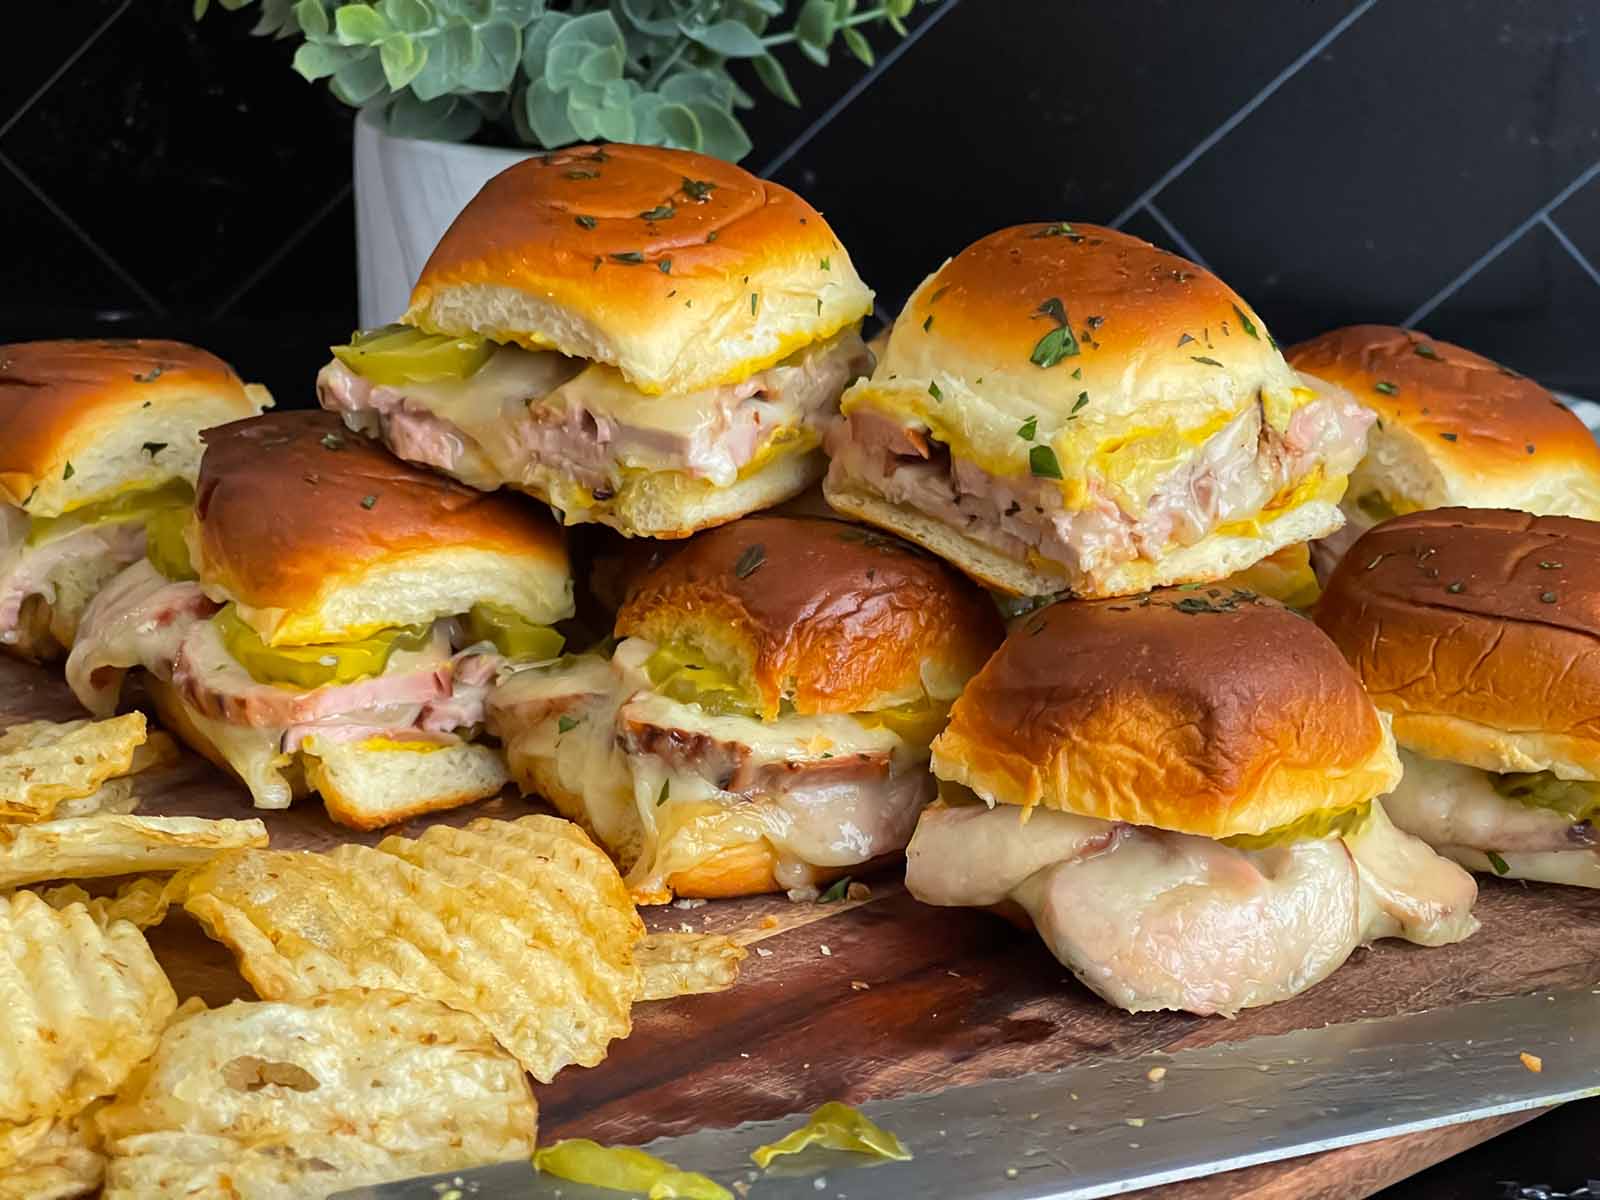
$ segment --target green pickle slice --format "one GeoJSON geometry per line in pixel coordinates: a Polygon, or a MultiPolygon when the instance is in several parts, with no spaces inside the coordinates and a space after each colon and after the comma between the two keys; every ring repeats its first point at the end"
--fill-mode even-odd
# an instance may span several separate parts
{"type": "Polygon", "coordinates": [[[1371,803],[1367,802],[1345,810],[1324,810],[1311,813],[1291,823],[1257,834],[1242,834],[1220,839],[1224,845],[1243,850],[1256,850],[1300,840],[1319,839],[1331,836],[1343,837],[1355,833],[1366,823],[1371,811],[1371,803]]]}
{"type": "Polygon", "coordinates": [[[383,630],[365,639],[346,643],[269,647],[252,627],[239,618],[234,605],[228,604],[213,618],[226,648],[257,682],[311,689],[329,684],[345,684],[381,673],[396,650],[414,651],[426,647],[431,637],[431,626],[416,626],[383,630]]]}
{"type": "Polygon", "coordinates": [[[1511,773],[1491,776],[1492,786],[1500,795],[1529,807],[1548,809],[1569,817],[1577,824],[1600,815],[1600,783],[1577,780],[1563,780],[1548,771],[1530,773],[1511,773]]]}
{"type": "Polygon", "coordinates": [[[377,329],[356,332],[347,344],[330,347],[334,356],[352,370],[379,385],[396,386],[412,383],[431,383],[469,378],[486,364],[498,348],[493,341],[474,335],[433,335],[404,324],[393,324],[377,329]]]}
{"type": "Polygon", "coordinates": [[[645,662],[645,670],[659,693],[680,703],[695,703],[711,715],[738,715],[754,717],[758,715],[757,704],[723,668],[705,663],[702,652],[680,644],[664,643],[645,662]]]}
{"type": "Polygon", "coordinates": [[[185,480],[174,479],[158,487],[126,492],[112,498],[82,506],[56,517],[30,517],[26,541],[31,547],[81,529],[97,525],[149,519],[152,515],[173,509],[187,510],[193,502],[193,490],[185,480]]]}
{"type": "Polygon", "coordinates": [[[757,1148],[750,1156],[759,1168],[766,1169],[775,1157],[797,1153],[812,1145],[819,1145],[828,1149],[866,1154],[894,1161],[908,1161],[914,1156],[897,1135],[877,1125],[857,1110],[838,1101],[829,1101],[820,1106],[805,1124],[777,1141],[757,1148]]]}
{"type": "Polygon", "coordinates": [[[634,1147],[607,1147],[588,1139],[564,1139],[536,1150],[532,1162],[537,1171],[573,1182],[645,1196],[650,1200],[733,1200],[732,1193],[705,1175],[682,1170],[666,1161],[634,1147]]]}
{"type": "Polygon", "coordinates": [[[490,641],[505,657],[541,661],[551,660],[561,655],[565,642],[564,637],[552,628],[531,621],[506,606],[489,604],[479,604],[474,606],[464,620],[470,642],[490,641]]]}
{"type": "Polygon", "coordinates": [[[185,506],[159,510],[146,519],[146,556],[159,573],[173,581],[195,580],[199,577],[193,568],[184,534],[192,512],[185,506]]]}

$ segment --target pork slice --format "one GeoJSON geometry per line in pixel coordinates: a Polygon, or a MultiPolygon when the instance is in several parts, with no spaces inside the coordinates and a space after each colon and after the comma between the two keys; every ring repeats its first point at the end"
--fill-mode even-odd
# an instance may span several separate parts
{"type": "Polygon", "coordinates": [[[1593,827],[1556,810],[1527,805],[1497,793],[1488,773],[1474,767],[1432,759],[1400,749],[1404,775],[1394,791],[1383,801],[1393,825],[1434,847],[1464,847],[1484,851],[1528,853],[1556,852],[1592,848],[1596,842],[1593,827]]]}
{"type": "Polygon", "coordinates": [[[66,680],[81,703],[98,716],[107,717],[116,711],[124,678],[128,670],[139,666],[165,681],[170,679],[178,648],[194,626],[212,616],[219,608],[194,581],[169,581],[146,559],[140,559],[113,578],[94,598],[85,610],[66,668],[66,680]]]}
{"type": "Polygon", "coordinates": [[[449,697],[451,685],[450,650],[442,631],[436,629],[432,644],[418,652],[396,651],[383,674],[348,684],[332,684],[305,690],[260,683],[230,654],[211,620],[197,623],[181,641],[172,670],[172,682],[181,696],[204,716],[236,725],[258,728],[280,728],[355,718],[359,724],[389,727],[410,725],[420,706],[449,697]]]}
{"type": "MultiPolygon", "coordinates": [[[[71,642],[81,613],[94,593],[123,568],[145,557],[145,534],[142,520],[88,526],[37,545],[27,545],[24,535],[8,536],[7,544],[0,545],[0,644],[19,641],[23,604],[36,595],[61,611],[53,614],[52,625],[68,636],[61,640],[71,642]]],[[[27,518],[14,509],[8,524],[14,527],[19,515],[25,532],[27,518]]]]}

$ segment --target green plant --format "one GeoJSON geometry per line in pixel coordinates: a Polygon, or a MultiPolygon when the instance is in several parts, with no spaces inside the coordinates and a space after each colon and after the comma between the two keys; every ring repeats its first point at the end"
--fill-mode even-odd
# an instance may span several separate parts
{"type": "MultiPolygon", "coordinates": [[[[379,105],[391,133],[447,140],[466,140],[497,124],[522,143],[550,148],[588,140],[628,141],[693,149],[737,162],[752,146],[735,112],[755,104],[728,69],[733,61],[746,62],[765,89],[792,106],[800,103],[776,50],[793,44],[806,58],[825,67],[836,39],[869,67],[875,55],[863,29],[882,24],[904,36],[904,21],[919,0],[804,0],[787,26],[778,28],[791,6],[784,0],[450,0],[378,0],[368,4],[335,0],[217,0],[225,10],[261,4],[255,34],[304,39],[294,55],[293,68],[308,80],[328,79],[333,94],[351,106],[379,105]]],[[[196,20],[205,15],[211,0],[192,0],[196,20]]]]}

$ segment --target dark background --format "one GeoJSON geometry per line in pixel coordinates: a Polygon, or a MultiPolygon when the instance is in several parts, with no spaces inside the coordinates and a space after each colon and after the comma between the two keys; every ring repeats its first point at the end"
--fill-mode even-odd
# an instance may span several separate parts
{"type": "MultiPolygon", "coordinates": [[[[944,0],[917,13],[913,41],[798,151],[793,140],[864,74],[842,51],[828,72],[795,58],[790,70],[807,110],[767,103],[746,119],[757,144],[747,163],[801,190],[827,214],[890,313],[923,275],[975,237],[1003,224],[1047,218],[1112,222],[1206,262],[1252,301],[1285,345],[1342,322],[1407,322],[1488,353],[1556,387],[1600,399],[1600,178],[1600,11],[1591,0],[1190,0],[944,0]]],[[[54,0],[31,6],[0,80],[0,206],[6,229],[0,340],[104,332],[184,336],[219,351],[289,404],[304,403],[327,346],[355,324],[349,110],[287,69],[292,45],[250,37],[254,9],[191,20],[189,0],[54,0]]]]}
{"type": "MultiPolygon", "coordinates": [[[[938,262],[996,226],[1040,218],[1111,222],[1207,263],[1251,300],[1283,344],[1353,321],[1414,323],[1578,395],[1600,399],[1600,17],[1593,0],[1118,0],[944,0],[920,11],[900,53],[879,36],[880,68],[869,77],[841,52],[831,70],[791,64],[804,113],[768,103],[745,119],[757,144],[747,163],[800,190],[826,213],[889,314],[938,262]]],[[[189,0],[47,0],[12,27],[0,90],[0,214],[4,214],[0,340],[105,333],[178,336],[218,351],[289,406],[310,403],[313,374],[356,321],[349,111],[287,68],[292,46],[251,37],[252,10],[191,20],[189,0]]],[[[1593,1103],[1568,1109],[1397,1188],[1394,1195],[1497,1196],[1508,1177],[1572,1188],[1600,1170],[1593,1103]]]]}

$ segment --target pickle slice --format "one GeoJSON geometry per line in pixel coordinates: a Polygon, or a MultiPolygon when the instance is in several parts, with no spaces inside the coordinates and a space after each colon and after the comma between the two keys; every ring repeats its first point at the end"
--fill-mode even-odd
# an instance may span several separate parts
{"type": "Polygon", "coordinates": [[[506,657],[539,662],[558,658],[564,646],[564,637],[552,628],[532,622],[507,606],[489,604],[479,604],[474,606],[465,619],[466,632],[471,642],[489,641],[506,657]]]}
{"type": "Polygon", "coordinates": [[[658,647],[645,664],[645,669],[658,693],[680,703],[693,703],[712,715],[758,716],[757,704],[724,669],[705,663],[703,653],[679,644],[667,643],[658,647]]]}
{"type": "Polygon", "coordinates": [[[1600,783],[1580,780],[1562,780],[1549,771],[1491,775],[1490,779],[1495,791],[1502,796],[1530,807],[1543,808],[1568,816],[1575,822],[1590,821],[1600,814],[1600,783]]]}
{"type": "Polygon", "coordinates": [[[192,512],[188,506],[161,509],[148,517],[145,523],[147,549],[146,556],[159,573],[173,581],[195,580],[199,577],[193,568],[184,534],[192,512]]]}
{"type": "Polygon", "coordinates": [[[1343,837],[1354,833],[1366,823],[1371,811],[1371,803],[1367,802],[1345,810],[1324,810],[1313,812],[1291,823],[1257,834],[1240,834],[1221,839],[1224,845],[1243,850],[1256,850],[1300,840],[1325,838],[1331,836],[1343,837]]]}
{"type": "Polygon", "coordinates": [[[105,500],[81,506],[57,517],[30,517],[26,540],[28,545],[38,545],[81,529],[98,525],[146,519],[156,513],[171,509],[187,510],[193,501],[193,490],[185,480],[174,479],[158,487],[129,491],[105,500]]]}
{"type": "Polygon", "coordinates": [[[257,682],[288,685],[308,690],[329,684],[346,684],[382,673],[392,653],[398,650],[419,650],[427,645],[431,637],[431,626],[416,626],[384,630],[365,639],[347,643],[268,647],[257,632],[237,616],[234,604],[227,605],[213,618],[226,648],[257,682]]]}
{"type": "Polygon", "coordinates": [[[352,370],[377,384],[387,386],[466,379],[478,371],[497,350],[496,343],[475,335],[431,335],[402,323],[376,329],[356,332],[348,343],[330,348],[334,356],[352,370]]]}
{"type": "Polygon", "coordinates": [[[949,705],[926,699],[917,702],[859,714],[858,719],[868,728],[884,727],[890,730],[912,746],[927,746],[942,731],[948,719],[949,705]]]}

